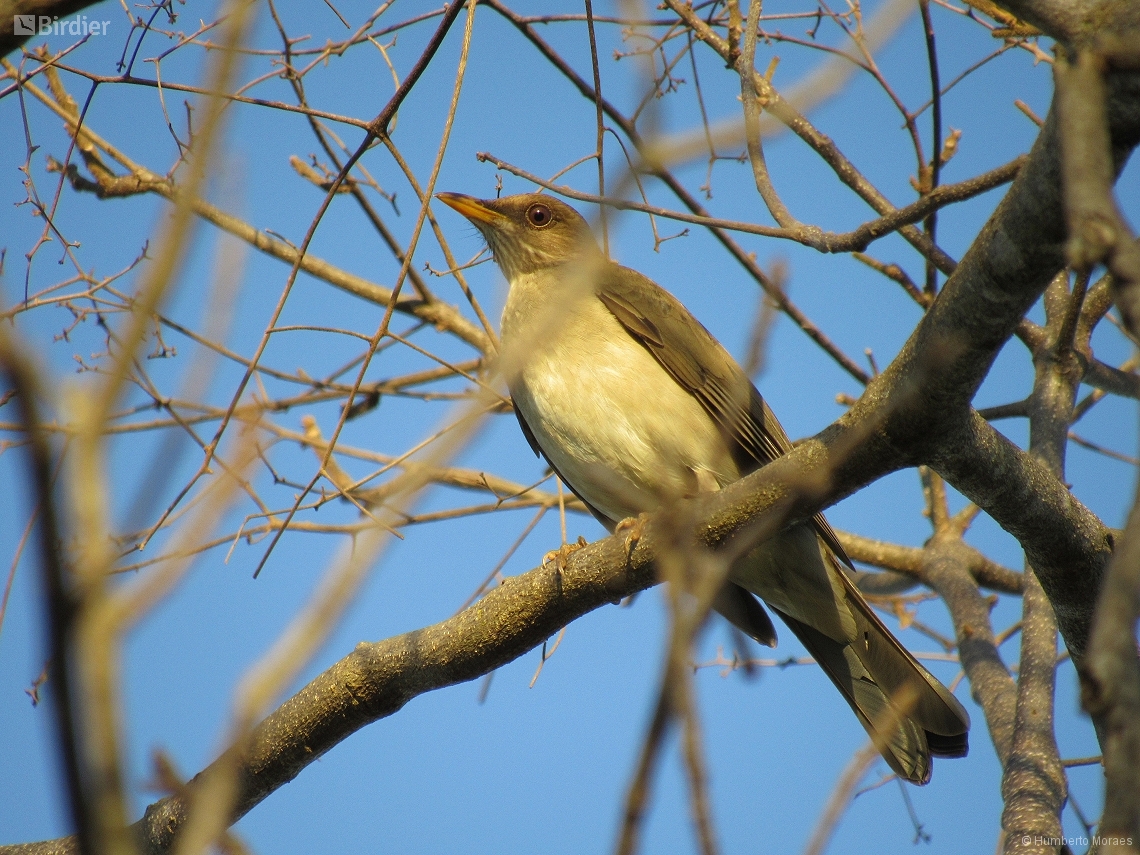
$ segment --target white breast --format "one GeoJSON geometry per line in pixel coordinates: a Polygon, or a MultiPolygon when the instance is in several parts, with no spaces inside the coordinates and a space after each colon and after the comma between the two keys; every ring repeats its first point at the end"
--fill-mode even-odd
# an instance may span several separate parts
{"type": "Polygon", "coordinates": [[[614,521],[654,509],[670,499],[718,488],[739,476],[716,425],[694,397],[677,385],[644,347],[633,339],[592,292],[552,305],[550,296],[567,292],[553,285],[550,273],[537,273],[512,282],[502,324],[504,364],[511,395],[546,456],[586,501],[614,521]]]}

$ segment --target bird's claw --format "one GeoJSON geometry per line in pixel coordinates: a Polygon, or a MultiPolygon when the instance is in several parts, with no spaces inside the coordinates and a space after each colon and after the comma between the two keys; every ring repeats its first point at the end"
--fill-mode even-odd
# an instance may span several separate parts
{"type": "Polygon", "coordinates": [[[542,560],[542,566],[544,567],[553,562],[560,573],[564,569],[569,558],[573,553],[588,545],[586,539],[580,535],[575,543],[564,543],[559,549],[550,551],[545,554],[542,560]]]}
{"type": "Polygon", "coordinates": [[[649,516],[643,513],[635,517],[629,517],[619,522],[614,531],[615,535],[624,532],[626,536],[625,544],[627,561],[631,558],[632,554],[641,538],[649,516]]]}

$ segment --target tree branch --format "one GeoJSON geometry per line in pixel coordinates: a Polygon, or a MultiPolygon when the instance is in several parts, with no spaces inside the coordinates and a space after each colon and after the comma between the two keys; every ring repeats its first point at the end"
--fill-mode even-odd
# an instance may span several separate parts
{"type": "Polygon", "coordinates": [[[1140,616],[1140,493],[1139,489],[1125,532],[1112,559],[1100,595],[1088,653],[1080,669],[1082,705],[1094,719],[1104,736],[1103,751],[1106,779],[1105,809],[1100,830],[1102,836],[1130,841],[1102,848],[1102,852],[1135,855],[1140,849],[1140,661],[1137,657],[1136,638],[1137,621],[1140,616]]]}

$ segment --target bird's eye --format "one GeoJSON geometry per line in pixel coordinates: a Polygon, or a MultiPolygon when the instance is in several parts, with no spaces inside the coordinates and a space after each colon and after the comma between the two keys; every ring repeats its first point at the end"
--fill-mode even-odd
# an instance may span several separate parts
{"type": "Polygon", "coordinates": [[[542,203],[535,203],[527,209],[526,216],[529,223],[536,228],[544,228],[552,223],[553,217],[550,207],[542,203]]]}

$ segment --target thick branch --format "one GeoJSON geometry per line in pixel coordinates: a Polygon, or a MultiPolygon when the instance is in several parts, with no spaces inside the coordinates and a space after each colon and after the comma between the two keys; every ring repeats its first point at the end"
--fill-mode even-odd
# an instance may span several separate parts
{"type": "Polygon", "coordinates": [[[1053,853],[1057,847],[1043,842],[1061,837],[1060,811],[1067,797],[1066,779],[1059,759],[1054,729],[1054,691],[1057,662],[1056,649],[1056,626],[1050,605],[1034,575],[1029,571],[1023,601],[1022,644],[1012,745],[1002,780],[1002,794],[1005,805],[1002,817],[1002,826],[1007,834],[1005,852],[1033,853],[1053,853]]]}
{"type": "MultiPolygon", "coordinates": [[[[999,351],[1064,263],[1065,213],[1060,184],[1060,157],[1056,116],[1051,112],[1023,170],[897,358],[866,392],[847,417],[856,422],[878,412],[887,414],[880,438],[904,460],[928,463],[1020,540],[1057,613],[1061,631],[1074,658],[1079,659],[1086,647],[1096,593],[1111,547],[1106,528],[1078,503],[1055,476],[1000,436],[967,408],[999,351]]],[[[1109,81],[1109,119],[1115,171],[1120,169],[1140,137],[1140,76],[1118,75],[1109,81]]]]}
{"type": "MultiPolygon", "coordinates": [[[[623,536],[611,537],[574,553],[560,570],[554,563],[506,580],[477,603],[444,622],[376,643],[362,643],[348,656],[321,674],[262,722],[253,732],[248,753],[240,762],[241,780],[233,821],[241,817],[273,791],[294,778],[301,770],[361,727],[392,714],[417,695],[482,676],[533,649],[577,617],[643,589],[655,583],[651,556],[658,539],[652,522],[645,527],[637,548],[628,556],[623,536]]],[[[184,795],[167,797],[151,805],[134,828],[144,853],[167,852],[187,818],[187,797],[218,763],[219,759],[190,782],[184,795]]],[[[61,840],[15,847],[0,847],[1,853],[68,851],[61,840]]]]}
{"type": "MultiPolygon", "coordinates": [[[[449,620],[429,628],[374,644],[364,644],[296,695],[256,729],[249,755],[245,758],[236,815],[241,816],[273,790],[295,777],[303,767],[365,724],[393,713],[418,694],[478,677],[523,654],[584,613],[654,584],[652,557],[660,544],[651,518],[631,554],[624,535],[613,536],[574,553],[561,571],[543,567],[507,581],[478,603],[449,620]]],[[[912,391],[929,388],[937,377],[917,377],[910,395],[898,394],[883,415],[848,417],[761,470],[700,501],[699,539],[709,546],[744,549],[757,538],[757,522],[776,506],[795,520],[806,519],[832,501],[903,465],[899,453],[881,440],[883,421],[931,418],[922,408],[929,400],[912,391]]],[[[155,803],[136,827],[149,852],[165,851],[186,817],[186,804],[177,796],[155,803]]],[[[1047,532],[1080,528],[1080,513],[1095,521],[1071,496],[1070,518],[1048,503],[1025,503],[1016,493],[1019,513],[1035,518],[1047,532]]],[[[1002,479],[1033,489],[1025,470],[1014,470],[1002,479]]],[[[992,503],[999,517],[1007,497],[997,496],[992,503]]]]}
{"type": "Polygon", "coordinates": [[[1072,656],[1078,660],[1084,654],[1101,579],[1112,549],[1111,532],[1098,518],[1082,505],[1042,463],[1018,448],[975,414],[972,421],[958,429],[933,456],[931,465],[968,498],[980,506],[1021,543],[1057,614],[1058,624],[1072,656]]]}
{"type": "MultiPolygon", "coordinates": [[[[926,553],[925,549],[876,540],[840,530],[837,534],[844,549],[852,560],[868,564],[921,580],[926,553]]],[[[977,584],[995,591],[1011,594],[1021,594],[1024,584],[1023,574],[996,563],[974,548],[962,542],[960,556],[977,584]]],[[[868,590],[861,582],[860,588],[868,590]]],[[[881,574],[866,574],[872,576],[881,574]]]]}
{"type": "Polygon", "coordinates": [[[1023,21],[1031,24],[1057,40],[1075,44],[1085,44],[1103,34],[1105,30],[1105,22],[1112,22],[1112,29],[1119,31],[1140,27],[1140,7],[1132,0],[994,0],[997,4],[1023,21]]]}
{"type": "Polygon", "coordinates": [[[1000,655],[990,619],[991,601],[983,596],[965,568],[970,557],[967,548],[957,532],[946,532],[935,536],[924,551],[923,578],[945,601],[952,617],[957,639],[959,659],[968,679],[972,696],[982,709],[998,757],[1004,767],[1011,751],[1016,707],[1016,687],[1000,655]]]}
{"type": "MultiPolygon", "coordinates": [[[[1004,851],[1008,853],[1051,853],[1057,848],[1049,842],[1062,836],[1061,811],[1067,798],[1067,784],[1054,731],[1055,690],[1057,663],[1057,620],[1036,574],[1029,568],[1025,574],[1016,713],[1011,751],[1002,776],[1004,851]]],[[[1034,350],[1035,383],[1029,401],[1030,451],[1063,480],[1068,431],[1082,372],[1072,348],[1081,302],[1086,294],[1087,278],[1080,278],[1070,293],[1065,273],[1060,275],[1046,288],[1045,305],[1049,345],[1034,350]]]]}
{"type": "Polygon", "coordinates": [[[1103,755],[1105,759],[1106,787],[1105,808],[1100,832],[1105,837],[1127,839],[1131,842],[1115,848],[1106,846],[1102,851],[1136,854],[1140,849],[1140,662],[1137,658],[1136,627],[1140,612],[1140,495],[1139,491],[1125,533],[1111,562],[1100,597],[1088,654],[1080,670],[1082,703],[1104,734],[1103,755]]]}

